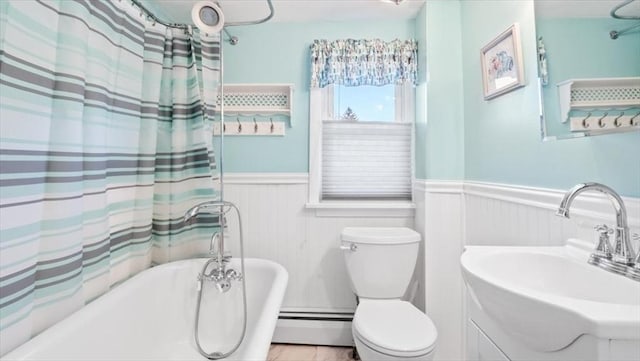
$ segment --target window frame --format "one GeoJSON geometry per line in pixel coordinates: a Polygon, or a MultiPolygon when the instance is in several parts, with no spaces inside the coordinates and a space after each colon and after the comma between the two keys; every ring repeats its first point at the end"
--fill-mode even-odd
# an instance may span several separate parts
{"type": "MultiPolygon", "coordinates": [[[[349,209],[356,209],[364,212],[368,215],[379,215],[404,217],[412,215],[415,207],[413,193],[410,200],[360,200],[356,199],[340,200],[322,200],[322,142],[323,120],[335,119],[333,112],[334,106],[334,85],[322,88],[310,88],[309,100],[309,183],[307,208],[315,208],[317,214],[324,213],[329,216],[350,215],[349,209]]],[[[415,87],[409,84],[395,86],[395,122],[407,122],[415,125],[415,87]]],[[[415,126],[411,126],[411,184],[413,189],[415,174],[415,126]]]]}

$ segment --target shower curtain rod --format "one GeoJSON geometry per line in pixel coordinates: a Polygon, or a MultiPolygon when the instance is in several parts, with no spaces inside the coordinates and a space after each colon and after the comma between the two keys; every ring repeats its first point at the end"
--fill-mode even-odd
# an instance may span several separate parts
{"type": "MultiPolygon", "coordinates": [[[[274,8],[271,0],[265,0],[267,1],[270,13],[264,18],[253,21],[227,22],[223,28],[223,30],[228,37],[228,40],[232,46],[238,44],[238,38],[230,34],[226,28],[228,26],[233,26],[254,25],[258,24],[263,23],[271,19],[274,15],[274,8]]],[[[156,16],[147,8],[143,5],[137,0],[130,0],[132,5],[137,7],[146,15],[147,19],[165,26],[172,28],[182,29],[187,30],[190,26],[186,24],[173,23],[160,19],[156,16]]]]}
{"type": "Polygon", "coordinates": [[[634,1],[635,0],[626,0],[611,9],[610,14],[613,18],[627,20],[640,20],[640,16],[634,16],[618,15],[617,12],[620,9],[628,5],[634,1]]]}
{"type": "MultiPolygon", "coordinates": [[[[627,20],[640,20],[640,16],[636,16],[618,15],[617,11],[636,0],[626,0],[616,6],[614,6],[610,12],[610,16],[616,19],[627,20]]],[[[633,29],[640,27],[640,23],[628,27],[618,31],[612,30],[609,34],[611,39],[615,40],[621,35],[633,29]]]]}
{"type": "Polygon", "coordinates": [[[610,38],[614,40],[618,38],[621,35],[633,29],[640,27],[640,23],[636,24],[618,31],[614,30],[610,31],[609,36],[610,34],[610,38]]]}

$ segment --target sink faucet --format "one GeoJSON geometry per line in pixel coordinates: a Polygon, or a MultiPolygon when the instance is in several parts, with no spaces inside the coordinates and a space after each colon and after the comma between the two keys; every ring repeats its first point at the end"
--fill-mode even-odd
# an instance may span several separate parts
{"type": "Polygon", "coordinates": [[[626,276],[640,282],[640,250],[634,258],[634,252],[630,242],[629,230],[627,220],[627,212],[622,199],[614,190],[607,186],[599,183],[582,183],[575,186],[566,192],[555,215],[567,218],[570,218],[569,208],[576,197],[583,192],[588,191],[596,191],[605,194],[611,202],[616,214],[615,241],[612,253],[609,249],[608,235],[613,231],[605,225],[597,226],[595,228],[600,234],[599,241],[595,251],[589,258],[588,263],[599,267],[611,272],[626,276]]]}
{"type": "Polygon", "coordinates": [[[616,212],[616,219],[615,240],[613,252],[613,260],[620,263],[631,265],[634,263],[634,252],[630,242],[629,231],[627,220],[627,212],[622,199],[614,190],[607,186],[599,183],[581,183],[570,189],[564,196],[555,215],[561,216],[566,218],[570,218],[569,209],[574,199],[580,194],[586,191],[596,191],[607,195],[616,212]]]}

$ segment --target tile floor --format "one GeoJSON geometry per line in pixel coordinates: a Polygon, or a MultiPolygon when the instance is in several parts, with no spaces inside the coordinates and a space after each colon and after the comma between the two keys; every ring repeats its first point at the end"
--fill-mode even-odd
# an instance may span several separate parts
{"type": "Polygon", "coordinates": [[[332,347],[326,346],[304,345],[276,344],[272,344],[268,356],[267,361],[355,361],[352,357],[352,347],[332,347]]]}

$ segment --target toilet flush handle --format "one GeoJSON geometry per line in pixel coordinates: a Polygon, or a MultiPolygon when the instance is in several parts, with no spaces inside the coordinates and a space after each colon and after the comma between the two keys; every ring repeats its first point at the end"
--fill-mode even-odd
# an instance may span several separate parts
{"type": "Polygon", "coordinates": [[[340,248],[341,250],[355,252],[357,249],[357,245],[355,243],[351,243],[351,244],[347,246],[348,245],[341,245],[340,248]]]}

